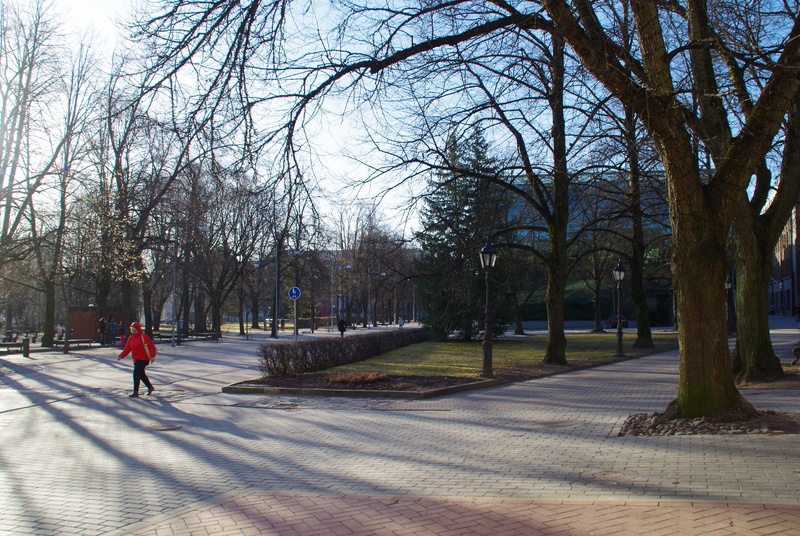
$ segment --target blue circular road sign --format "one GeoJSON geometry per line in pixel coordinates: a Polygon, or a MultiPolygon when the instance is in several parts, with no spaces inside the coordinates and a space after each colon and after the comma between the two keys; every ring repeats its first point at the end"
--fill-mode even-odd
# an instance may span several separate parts
{"type": "Polygon", "coordinates": [[[288,294],[291,299],[296,300],[300,297],[301,293],[300,289],[297,287],[291,287],[288,294]]]}

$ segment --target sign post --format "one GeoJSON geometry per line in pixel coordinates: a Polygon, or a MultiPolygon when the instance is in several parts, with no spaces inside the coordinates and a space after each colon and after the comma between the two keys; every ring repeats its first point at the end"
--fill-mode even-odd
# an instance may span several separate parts
{"type": "Polygon", "coordinates": [[[289,297],[293,300],[294,306],[294,328],[295,342],[298,338],[298,328],[297,321],[298,323],[297,310],[297,301],[301,294],[301,290],[297,287],[290,288],[288,293],[289,297]]]}

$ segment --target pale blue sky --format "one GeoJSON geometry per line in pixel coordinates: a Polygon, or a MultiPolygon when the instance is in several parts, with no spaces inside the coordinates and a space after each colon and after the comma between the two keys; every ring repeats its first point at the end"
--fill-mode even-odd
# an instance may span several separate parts
{"type": "Polygon", "coordinates": [[[92,29],[92,34],[106,41],[113,41],[116,35],[116,31],[113,24],[115,18],[123,16],[132,4],[131,0],[54,0],[55,7],[65,15],[65,24],[68,30],[74,31],[80,34],[87,30],[92,29]]]}

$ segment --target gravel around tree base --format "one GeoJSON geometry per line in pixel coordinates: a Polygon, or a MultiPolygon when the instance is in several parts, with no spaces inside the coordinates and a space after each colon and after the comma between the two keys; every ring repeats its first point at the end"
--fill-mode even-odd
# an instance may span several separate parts
{"type": "Polygon", "coordinates": [[[619,436],[671,436],[716,435],[767,434],[775,435],[800,433],[799,414],[778,413],[770,410],[759,412],[757,417],[748,421],[722,422],[705,417],[692,419],[677,419],[669,420],[665,419],[662,413],[636,414],[629,416],[622,427],[619,436]]]}

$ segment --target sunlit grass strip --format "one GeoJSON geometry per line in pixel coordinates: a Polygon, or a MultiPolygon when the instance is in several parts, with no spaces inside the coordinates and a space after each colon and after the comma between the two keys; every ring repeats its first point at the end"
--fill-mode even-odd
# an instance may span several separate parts
{"type": "MultiPolygon", "coordinates": [[[[333,368],[328,371],[376,371],[394,375],[418,375],[471,377],[480,372],[482,365],[482,340],[468,341],[430,341],[398,349],[365,361],[333,368]]],[[[546,336],[532,336],[520,338],[502,338],[493,340],[493,363],[495,372],[523,367],[541,363],[545,354],[547,342],[546,336]]],[[[603,334],[569,334],[566,354],[569,365],[577,367],[616,361],[616,335],[612,332],[603,334]]],[[[677,332],[653,333],[656,349],[639,349],[631,347],[635,340],[635,334],[625,334],[625,355],[629,358],[641,357],[678,348],[677,332]]]]}

